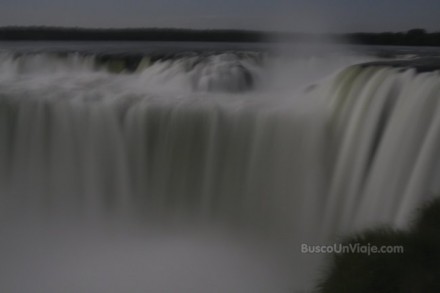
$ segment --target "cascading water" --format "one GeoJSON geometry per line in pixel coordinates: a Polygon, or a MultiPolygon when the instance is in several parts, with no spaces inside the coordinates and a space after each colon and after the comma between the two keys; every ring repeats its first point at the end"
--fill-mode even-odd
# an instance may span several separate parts
{"type": "Polygon", "coordinates": [[[328,225],[335,225],[341,229],[350,228],[367,228],[373,224],[384,223],[399,227],[403,226],[411,220],[411,213],[422,201],[440,192],[437,180],[439,162],[436,158],[436,151],[439,141],[438,106],[440,80],[437,72],[418,74],[413,70],[404,71],[397,69],[382,67],[363,68],[358,66],[346,70],[335,81],[335,90],[332,94],[333,116],[331,121],[336,139],[336,159],[332,168],[333,174],[329,191],[326,218],[328,225]]]}
{"type": "Polygon", "coordinates": [[[3,236],[8,240],[2,245],[0,255],[10,262],[3,272],[0,288],[12,292],[287,292],[307,286],[310,271],[299,254],[299,243],[333,241],[339,235],[377,224],[405,225],[420,202],[440,190],[437,178],[440,167],[436,154],[440,141],[439,100],[440,78],[437,73],[421,73],[382,66],[352,65],[368,59],[350,58],[307,58],[290,60],[290,70],[280,70],[276,61],[262,54],[231,53],[155,60],[145,57],[131,63],[125,58],[106,60],[97,56],[36,54],[22,55],[3,53],[0,58],[0,178],[3,236]],[[219,223],[247,231],[255,229],[290,245],[289,268],[275,273],[273,263],[255,260],[256,246],[227,240],[215,232],[219,223]],[[182,237],[176,231],[148,237],[142,234],[168,222],[179,223],[186,227],[203,225],[201,236],[193,231],[182,237]],[[50,224],[46,231],[33,226],[37,219],[50,224]],[[35,254],[27,252],[26,241],[35,241],[35,254]],[[172,265],[193,266],[186,275],[172,265]],[[46,269],[25,268],[29,260],[46,269]],[[75,232],[57,237],[66,226],[75,232]],[[209,265],[217,266],[213,275],[206,275],[209,265]],[[78,263],[68,257],[72,252],[79,257],[78,263]],[[232,274],[228,258],[238,269],[232,274]],[[144,231],[134,237],[129,229],[144,231]],[[215,236],[206,238],[208,228],[215,236]]]}

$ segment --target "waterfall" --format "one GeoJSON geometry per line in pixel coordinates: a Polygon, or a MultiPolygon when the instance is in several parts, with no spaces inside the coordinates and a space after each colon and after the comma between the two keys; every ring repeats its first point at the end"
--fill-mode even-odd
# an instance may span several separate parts
{"type": "Polygon", "coordinates": [[[350,226],[358,228],[365,228],[375,224],[383,223],[401,227],[409,222],[414,209],[423,201],[439,192],[437,181],[439,162],[436,157],[436,151],[439,141],[438,101],[440,81],[438,72],[418,74],[413,70],[402,71],[398,69],[375,67],[370,68],[354,67],[342,73],[338,78],[331,100],[334,109],[332,123],[336,140],[334,164],[332,168],[332,179],[329,191],[326,217],[329,224],[335,224],[339,227],[350,226]]]}
{"type": "Polygon", "coordinates": [[[59,60],[43,55],[18,57],[3,54],[0,60],[0,190],[3,220],[33,214],[51,219],[72,218],[90,219],[120,217],[148,221],[155,219],[189,218],[199,222],[223,221],[233,225],[247,225],[275,231],[299,241],[330,241],[343,234],[380,224],[402,227],[408,223],[415,208],[440,191],[438,180],[440,160],[436,153],[440,146],[440,78],[437,72],[420,73],[383,66],[352,65],[353,61],[294,61],[302,65],[290,72],[292,81],[312,62],[314,69],[320,63],[326,75],[289,91],[264,85],[264,65],[261,60],[230,54],[188,59],[160,60],[148,65],[144,58],[133,72],[112,73],[96,66],[96,57],[72,56],[59,60]]]}

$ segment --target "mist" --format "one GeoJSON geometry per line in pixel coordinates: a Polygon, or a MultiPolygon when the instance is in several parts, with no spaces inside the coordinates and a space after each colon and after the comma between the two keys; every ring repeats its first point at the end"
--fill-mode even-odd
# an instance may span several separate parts
{"type": "MultiPolygon", "coordinates": [[[[157,293],[257,293],[312,292],[325,272],[329,255],[301,253],[301,244],[320,245],[339,243],[342,236],[378,226],[407,228],[414,210],[440,190],[437,178],[439,137],[438,74],[412,69],[412,59],[425,56],[426,50],[389,48],[387,60],[375,48],[347,46],[325,36],[308,43],[248,43],[244,44],[189,42],[0,42],[0,292],[11,293],[157,293]]],[[[436,2],[425,0],[430,9],[416,12],[408,0],[398,6],[388,1],[366,3],[285,1],[202,2],[194,0],[162,2],[79,1],[67,3],[45,0],[36,9],[29,0],[19,2],[6,0],[0,11],[0,25],[40,25],[94,27],[153,27],[224,28],[313,33],[396,30],[411,28],[416,23],[437,30],[436,2]]]]}

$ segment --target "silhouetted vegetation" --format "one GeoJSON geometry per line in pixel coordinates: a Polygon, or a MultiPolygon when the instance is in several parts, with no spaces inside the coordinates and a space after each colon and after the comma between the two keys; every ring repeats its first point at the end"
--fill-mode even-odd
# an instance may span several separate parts
{"type": "MultiPolygon", "coordinates": [[[[102,40],[109,41],[193,41],[216,42],[260,42],[272,40],[291,41],[320,41],[323,35],[294,33],[268,32],[241,30],[202,30],[180,29],[140,28],[116,29],[96,29],[74,28],[52,27],[2,27],[0,30],[0,40],[19,40],[82,41],[98,41],[102,40]]],[[[334,34],[324,36],[335,38],[343,42],[348,42],[360,44],[379,45],[433,46],[440,46],[440,32],[433,33],[429,33],[422,29],[413,29],[407,32],[363,33],[341,34],[334,34]]]]}
{"type": "Polygon", "coordinates": [[[364,246],[369,244],[379,246],[385,245],[398,246],[403,246],[404,254],[374,254],[370,255],[351,253],[334,255],[326,278],[321,282],[318,292],[323,293],[418,293],[440,293],[440,200],[437,199],[421,209],[413,226],[409,231],[400,231],[384,228],[368,231],[347,239],[343,243],[348,244],[359,243],[364,246]]]}
{"type": "Polygon", "coordinates": [[[156,28],[138,29],[96,29],[49,27],[4,27],[0,29],[0,40],[55,40],[66,41],[73,40],[92,41],[96,40],[117,41],[191,41],[224,42],[261,42],[264,34],[254,31],[230,30],[201,30],[179,29],[160,29],[156,28]]]}
{"type": "Polygon", "coordinates": [[[392,32],[378,33],[356,33],[347,35],[348,40],[354,43],[374,45],[394,45],[417,46],[440,46],[440,32],[431,33],[427,33],[424,29],[412,29],[407,32],[403,33],[402,32],[396,33],[392,32]]]}

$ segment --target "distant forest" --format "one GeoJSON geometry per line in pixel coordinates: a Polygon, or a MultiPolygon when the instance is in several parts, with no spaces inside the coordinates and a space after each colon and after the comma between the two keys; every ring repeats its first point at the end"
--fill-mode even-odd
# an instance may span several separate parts
{"type": "Polygon", "coordinates": [[[340,41],[358,44],[381,45],[422,46],[440,46],[440,32],[429,33],[422,29],[413,29],[406,32],[361,33],[321,35],[312,34],[269,32],[265,32],[241,30],[202,30],[180,29],[141,28],[137,29],[96,29],[74,28],[52,27],[0,27],[0,40],[6,40],[10,41],[23,40],[74,41],[192,41],[215,42],[251,42],[280,41],[319,41],[324,37],[326,38],[330,37],[340,41]]]}

